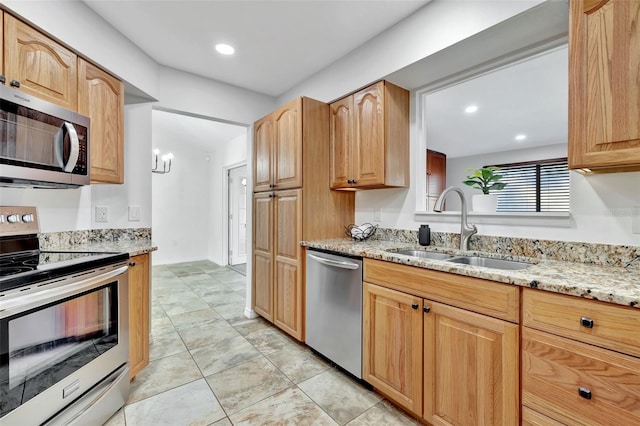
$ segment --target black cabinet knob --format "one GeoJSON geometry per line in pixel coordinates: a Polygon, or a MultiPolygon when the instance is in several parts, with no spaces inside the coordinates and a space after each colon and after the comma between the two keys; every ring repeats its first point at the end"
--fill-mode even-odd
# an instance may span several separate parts
{"type": "Polygon", "coordinates": [[[423,309],[424,313],[429,313],[430,311],[430,307],[428,306],[423,306],[423,309]]]}
{"type": "Polygon", "coordinates": [[[347,181],[348,184],[352,184],[353,182],[354,181],[350,179],[348,180],[347,181]]]}
{"type": "Polygon", "coordinates": [[[586,317],[581,317],[580,322],[581,326],[588,328],[593,328],[594,324],[594,323],[593,319],[586,317]]]}
{"type": "Polygon", "coordinates": [[[10,85],[10,86],[18,88],[20,87],[20,82],[16,80],[11,80],[10,85]]]}
{"type": "Polygon", "coordinates": [[[413,309],[418,309],[419,305],[418,303],[412,303],[412,305],[411,305],[413,309]]]}
{"type": "Polygon", "coordinates": [[[592,395],[591,391],[587,388],[583,387],[579,387],[578,392],[579,390],[579,395],[584,398],[590,400],[592,399],[592,395]]]}
{"type": "Polygon", "coordinates": [[[270,184],[269,185],[270,188],[274,188],[275,186],[276,185],[272,183],[270,184]]]}
{"type": "Polygon", "coordinates": [[[0,83],[4,85],[6,81],[6,80],[5,76],[1,75],[0,76],[0,83]]]}
{"type": "Polygon", "coordinates": [[[136,265],[136,263],[134,262],[129,262],[129,266],[132,267],[136,265]]]}

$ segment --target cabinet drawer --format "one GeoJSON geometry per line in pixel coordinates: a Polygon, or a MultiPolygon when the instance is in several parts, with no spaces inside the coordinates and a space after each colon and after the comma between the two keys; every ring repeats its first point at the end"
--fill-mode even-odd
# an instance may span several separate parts
{"type": "Polygon", "coordinates": [[[556,420],[570,424],[597,425],[621,425],[640,424],[640,360],[635,358],[575,341],[533,330],[523,328],[522,351],[522,403],[531,408],[556,420]]]}
{"type": "Polygon", "coordinates": [[[519,321],[519,287],[470,277],[377,260],[364,259],[364,280],[425,298],[516,323],[519,321]]]}
{"type": "Polygon", "coordinates": [[[587,299],[536,290],[524,289],[523,294],[523,325],[529,327],[589,343],[636,356],[640,356],[640,309],[605,303],[587,299]]]}

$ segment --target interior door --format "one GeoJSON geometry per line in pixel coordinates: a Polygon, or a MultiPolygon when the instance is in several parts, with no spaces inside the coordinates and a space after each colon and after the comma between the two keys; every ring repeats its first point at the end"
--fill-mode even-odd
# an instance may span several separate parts
{"type": "Polygon", "coordinates": [[[231,265],[246,264],[246,205],[247,169],[246,165],[228,170],[228,190],[229,244],[229,250],[228,263],[231,265]]]}

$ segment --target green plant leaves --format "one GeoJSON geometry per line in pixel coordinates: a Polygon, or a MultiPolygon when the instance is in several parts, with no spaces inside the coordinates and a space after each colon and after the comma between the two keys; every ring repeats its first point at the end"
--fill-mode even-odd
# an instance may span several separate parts
{"type": "Polygon", "coordinates": [[[467,176],[467,180],[461,182],[464,184],[480,190],[485,194],[489,194],[489,191],[494,190],[502,190],[508,184],[501,182],[497,182],[504,177],[497,173],[500,168],[493,166],[476,169],[467,169],[471,174],[467,176]]]}

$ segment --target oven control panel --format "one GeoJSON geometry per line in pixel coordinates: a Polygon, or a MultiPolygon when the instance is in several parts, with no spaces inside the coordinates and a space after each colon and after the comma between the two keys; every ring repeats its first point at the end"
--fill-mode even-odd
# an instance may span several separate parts
{"type": "Polygon", "coordinates": [[[37,216],[36,207],[14,206],[0,206],[0,237],[17,235],[38,234],[39,232],[39,224],[37,216]]]}

